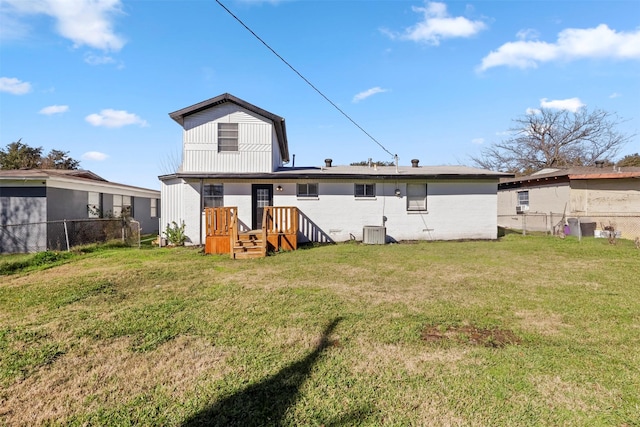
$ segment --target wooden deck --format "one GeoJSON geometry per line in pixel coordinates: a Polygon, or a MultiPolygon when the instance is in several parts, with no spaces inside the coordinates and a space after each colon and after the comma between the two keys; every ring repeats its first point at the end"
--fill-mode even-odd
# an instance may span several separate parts
{"type": "Polygon", "coordinates": [[[205,254],[222,254],[229,253],[233,259],[265,257],[268,252],[283,250],[297,250],[297,240],[299,213],[296,207],[271,207],[264,207],[262,225],[261,230],[239,231],[239,224],[237,207],[205,208],[206,233],[205,254]]]}

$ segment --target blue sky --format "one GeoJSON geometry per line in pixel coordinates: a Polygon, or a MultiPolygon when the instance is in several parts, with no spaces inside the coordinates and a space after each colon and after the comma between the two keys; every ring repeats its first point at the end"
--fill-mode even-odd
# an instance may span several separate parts
{"type": "MultiPolygon", "coordinates": [[[[341,109],[406,166],[415,157],[424,165],[472,164],[468,156],[478,154],[482,148],[505,137],[513,119],[542,106],[561,109],[598,108],[615,112],[627,121],[618,129],[640,135],[640,1],[460,1],[438,2],[410,1],[220,1],[341,109]]],[[[286,118],[290,152],[296,156],[296,166],[321,165],[326,157],[341,165],[366,159],[391,160],[391,156],[324,99],[214,1],[96,0],[0,0],[0,147],[20,139],[28,145],[67,151],[86,168],[114,182],[159,189],[158,175],[169,173],[181,151],[181,128],[167,114],[226,92],[286,118]]],[[[640,136],[635,136],[618,156],[640,152],[640,136]]]]}

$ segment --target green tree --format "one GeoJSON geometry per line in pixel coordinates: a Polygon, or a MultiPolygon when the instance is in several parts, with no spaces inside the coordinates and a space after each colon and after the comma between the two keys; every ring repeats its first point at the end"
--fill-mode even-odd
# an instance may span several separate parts
{"type": "Polygon", "coordinates": [[[42,154],[43,152],[43,147],[31,147],[20,140],[8,144],[5,149],[0,149],[0,169],[6,170],[15,169],[68,169],[66,170],[78,169],[80,162],[68,156],[68,152],[52,149],[45,158],[42,154]]]}
{"type": "Polygon", "coordinates": [[[73,170],[78,169],[80,162],[68,156],[68,152],[52,149],[46,157],[42,159],[42,168],[51,169],[60,169],[73,170]]]}
{"type": "Polygon", "coordinates": [[[18,141],[8,144],[6,149],[0,149],[0,169],[6,170],[13,169],[30,168],[28,169],[40,168],[42,163],[42,147],[33,148],[21,142],[21,138],[18,141]]]}
{"type": "Polygon", "coordinates": [[[623,121],[614,113],[597,109],[590,112],[585,107],[575,112],[542,108],[537,111],[514,120],[515,125],[510,129],[510,137],[483,150],[479,156],[471,156],[472,162],[477,166],[487,169],[514,173],[518,175],[526,175],[545,168],[565,168],[573,166],[593,166],[598,159],[610,163],[619,150],[634,136],[620,132],[617,128],[623,121]]]}
{"type": "Polygon", "coordinates": [[[630,154],[625,156],[616,163],[616,166],[621,167],[640,167],[640,154],[638,153],[633,153],[635,154],[630,154]]]}
{"type": "Polygon", "coordinates": [[[392,161],[361,161],[357,162],[354,162],[350,163],[350,166],[374,166],[372,165],[381,166],[395,166],[395,163],[392,161]]]}

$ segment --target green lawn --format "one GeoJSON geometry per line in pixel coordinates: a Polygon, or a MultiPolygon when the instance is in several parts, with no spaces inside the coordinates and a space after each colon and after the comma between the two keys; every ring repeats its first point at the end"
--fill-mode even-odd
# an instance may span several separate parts
{"type": "Polygon", "coordinates": [[[20,268],[11,268],[12,257],[0,257],[0,420],[0,425],[177,425],[397,426],[422,425],[529,426],[533,425],[640,426],[640,252],[629,240],[610,245],[607,240],[508,235],[496,242],[430,242],[379,246],[344,244],[314,247],[255,260],[234,261],[225,256],[208,256],[193,248],[96,248],[60,257],[41,256],[29,267],[29,257],[19,257],[20,268]]]}

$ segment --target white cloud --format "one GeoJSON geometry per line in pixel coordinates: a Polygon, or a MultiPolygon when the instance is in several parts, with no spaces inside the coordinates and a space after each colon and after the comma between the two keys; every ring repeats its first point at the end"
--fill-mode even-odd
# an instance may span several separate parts
{"type": "Polygon", "coordinates": [[[99,114],[95,113],[90,115],[85,118],[86,121],[94,126],[101,126],[111,128],[117,128],[129,125],[132,125],[136,124],[142,127],[147,126],[147,122],[136,115],[123,110],[104,109],[99,114]]]}
{"type": "Polygon", "coordinates": [[[107,154],[95,151],[90,151],[85,153],[80,157],[84,160],[95,161],[102,161],[106,160],[109,156],[107,154]]]}
{"type": "Polygon", "coordinates": [[[586,105],[578,97],[571,98],[562,100],[548,100],[544,98],[540,100],[540,106],[543,108],[561,110],[567,110],[572,112],[576,112],[586,105]]]}
{"type": "Polygon", "coordinates": [[[622,96],[622,94],[615,92],[610,95],[609,96],[610,99],[614,99],[622,96]]]}
{"type": "MultiPolygon", "coordinates": [[[[571,98],[559,100],[549,100],[546,98],[542,98],[540,101],[540,107],[542,108],[558,110],[565,110],[570,111],[574,113],[578,111],[582,108],[586,106],[579,98],[575,97],[571,98]]],[[[538,108],[526,108],[526,115],[533,115],[540,114],[541,110],[538,108]]]]}
{"type": "Polygon", "coordinates": [[[15,23],[22,15],[47,15],[54,18],[56,31],[62,36],[73,41],[75,48],[84,45],[106,51],[118,51],[126,44],[123,37],[114,33],[113,26],[114,17],[122,13],[120,0],[2,0],[8,7],[3,10],[15,27],[19,28],[15,23]]]}
{"type": "Polygon", "coordinates": [[[69,107],[65,105],[53,105],[44,108],[39,111],[40,114],[49,115],[58,114],[66,112],[69,110],[69,107]]]}
{"type": "Polygon", "coordinates": [[[379,87],[374,87],[359,93],[354,96],[352,100],[353,103],[356,103],[376,94],[381,93],[387,92],[388,90],[387,89],[383,89],[379,87]]]}
{"type": "Polygon", "coordinates": [[[471,140],[472,143],[478,145],[482,145],[485,141],[485,139],[483,138],[475,138],[471,140]]]}
{"type": "Polygon", "coordinates": [[[410,41],[421,42],[437,46],[442,39],[453,38],[465,38],[473,36],[483,30],[487,27],[485,23],[479,20],[473,21],[461,16],[453,17],[448,14],[446,4],[439,2],[431,2],[425,1],[425,7],[412,7],[414,12],[423,14],[423,20],[419,22],[415,25],[405,29],[403,33],[395,33],[388,30],[381,30],[386,34],[393,39],[397,38],[410,41]]]}
{"type": "Polygon", "coordinates": [[[504,44],[484,57],[477,71],[484,71],[492,67],[503,66],[522,68],[536,68],[540,63],[552,61],[567,61],[588,58],[640,59],[640,29],[630,32],[617,32],[611,29],[604,23],[594,28],[582,29],[566,29],[560,32],[555,43],[521,40],[504,44]]]}
{"type": "Polygon", "coordinates": [[[88,51],[84,56],[84,61],[91,65],[98,65],[111,64],[116,62],[115,59],[110,56],[106,55],[97,55],[88,51]]]}
{"type": "Polygon", "coordinates": [[[27,82],[23,82],[16,78],[0,77],[0,92],[7,92],[16,95],[22,95],[31,92],[31,84],[27,82]]]}
{"type": "Polygon", "coordinates": [[[520,40],[535,40],[539,38],[539,33],[534,29],[524,29],[519,31],[516,35],[516,37],[520,40]]]}

